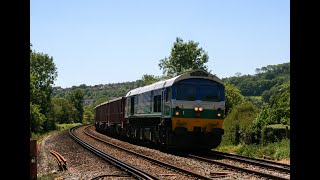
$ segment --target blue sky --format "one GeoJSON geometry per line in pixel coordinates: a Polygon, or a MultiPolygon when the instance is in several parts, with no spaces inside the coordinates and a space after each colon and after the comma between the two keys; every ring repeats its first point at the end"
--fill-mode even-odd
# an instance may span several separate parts
{"type": "Polygon", "coordinates": [[[30,0],[30,41],[35,51],[45,53],[53,57],[58,71],[58,76],[54,86],[69,87],[82,84],[93,85],[132,81],[139,80],[144,74],[163,75],[158,65],[160,59],[169,56],[171,48],[176,37],[180,37],[186,42],[190,40],[197,42],[209,54],[209,61],[206,65],[216,75],[221,78],[233,76],[238,72],[242,74],[255,74],[255,69],[268,65],[290,62],[290,0],[270,0],[266,1],[250,0],[225,0],[221,1],[215,0],[163,0],[159,1],[135,0],[95,0],[91,1],[77,0],[30,0]]]}

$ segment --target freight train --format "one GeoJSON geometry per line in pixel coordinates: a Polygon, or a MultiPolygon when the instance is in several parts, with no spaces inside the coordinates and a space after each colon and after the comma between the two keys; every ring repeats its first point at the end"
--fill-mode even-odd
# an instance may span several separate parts
{"type": "Polygon", "coordinates": [[[98,132],[111,135],[111,136],[123,138],[140,142],[148,142],[160,147],[179,149],[187,149],[206,150],[216,148],[221,142],[224,131],[222,127],[225,114],[225,88],[222,81],[218,77],[203,70],[193,70],[169,79],[157,82],[153,84],[137,88],[130,91],[124,97],[120,97],[103,103],[94,108],[95,127],[98,132]]]}

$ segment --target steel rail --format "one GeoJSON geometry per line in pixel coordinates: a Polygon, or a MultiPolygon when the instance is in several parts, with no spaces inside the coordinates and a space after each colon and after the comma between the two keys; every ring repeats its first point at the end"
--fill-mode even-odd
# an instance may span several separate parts
{"type": "Polygon", "coordinates": [[[216,155],[225,157],[231,159],[233,159],[250,163],[251,162],[255,164],[263,166],[267,164],[271,164],[271,168],[277,166],[282,168],[278,169],[281,170],[285,171],[290,172],[290,165],[288,164],[281,163],[269,160],[254,158],[244,156],[240,155],[232,154],[216,151],[212,151],[207,153],[210,155],[212,155],[216,156],[216,155]]]}
{"type": "Polygon", "coordinates": [[[270,174],[266,173],[265,173],[258,171],[253,170],[244,168],[237,166],[225,163],[210,159],[199,156],[194,155],[190,154],[188,156],[192,158],[193,158],[204,161],[211,163],[217,164],[223,166],[230,168],[235,169],[249,173],[258,175],[269,178],[278,179],[287,180],[290,178],[287,178],[270,174]]]}
{"type": "Polygon", "coordinates": [[[186,174],[188,174],[201,179],[206,179],[208,180],[213,179],[196,173],[189,170],[187,170],[171,165],[166,163],[149,157],[135,152],[110,143],[89,133],[86,131],[89,126],[84,129],[84,133],[93,138],[102,142],[106,144],[114,147],[127,152],[143,158],[148,160],[154,163],[171,168],[172,169],[182,172],[186,174]]]}
{"type": "Polygon", "coordinates": [[[145,172],[134,167],[115,158],[97,149],[96,148],[77,137],[74,133],[74,129],[80,127],[78,126],[71,128],[69,131],[70,136],[78,143],[82,146],[94,153],[96,155],[118,167],[138,178],[141,179],[146,179],[150,180],[154,179],[156,180],[160,179],[156,177],[145,172]]]}

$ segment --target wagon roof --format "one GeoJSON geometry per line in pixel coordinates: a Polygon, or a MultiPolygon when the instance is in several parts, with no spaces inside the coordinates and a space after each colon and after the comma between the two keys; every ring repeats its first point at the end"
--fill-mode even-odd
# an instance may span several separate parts
{"type": "Polygon", "coordinates": [[[126,97],[142,93],[147,92],[153,90],[159,89],[172,86],[173,83],[184,79],[191,78],[199,78],[208,79],[216,81],[221,84],[223,84],[223,82],[217,77],[203,70],[199,69],[197,70],[195,70],[189,71],[175,77],[165,80],[160,81],[152,84],[134,89],[128,92],[125,97],[126,97]]]}
{"type": "Polygon", "coordinates": [[[122,99],[124,97],[117,97],[117,98],[110,100],[104,102],[94,107],[95,108],[96,108],[102,105],[115,101],[122,99]]]}

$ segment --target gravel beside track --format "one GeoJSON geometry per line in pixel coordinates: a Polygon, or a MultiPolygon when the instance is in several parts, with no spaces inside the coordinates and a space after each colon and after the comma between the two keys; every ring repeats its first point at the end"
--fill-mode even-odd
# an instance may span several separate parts
{"type": "Polygon", "coordinates": [[[97,157],[87,150],[81,146],[70,137],[68,131],[62,132],[56,132],[51,135],[46,137],[40,142],[38,142],[37,172],[38,180],[45,175],[51,174],[58,179],[78,180],[83,179],[92,179],[98,176],[105,175],[105,179],[134,179],[126,173],[112,165],[97,157]],[[54,150],[61,154],[67,161],[67,171],[60,171],[53,155],[50,154],[49,150],[54,150]]]}

